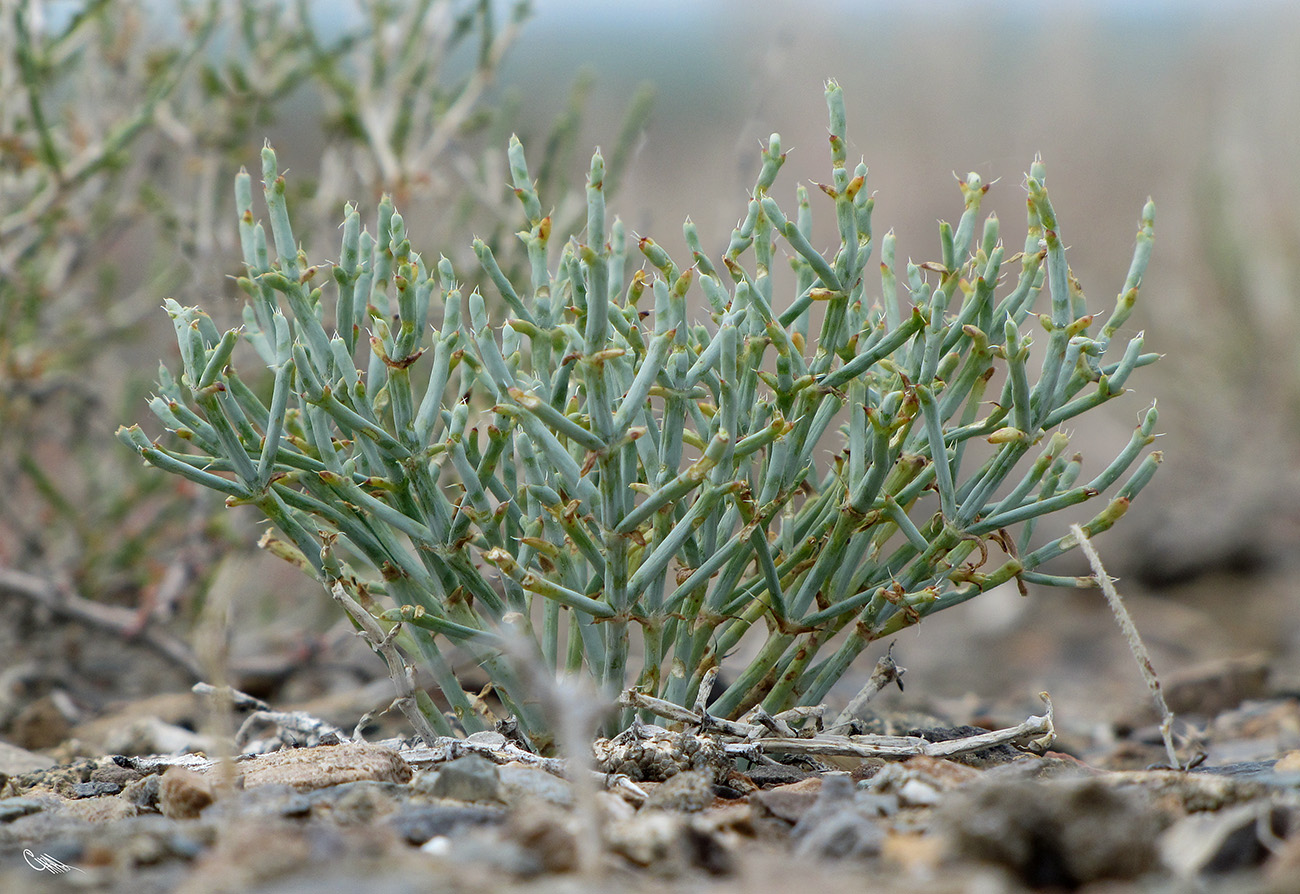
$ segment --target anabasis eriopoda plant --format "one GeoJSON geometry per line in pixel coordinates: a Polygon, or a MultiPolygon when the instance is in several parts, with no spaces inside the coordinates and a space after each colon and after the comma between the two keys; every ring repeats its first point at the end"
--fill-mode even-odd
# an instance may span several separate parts
{"type": "MultiPolygon", "coordinates": [[[[802,186],[792,215],[770,193],[785,156],[773,135],[747,208],[721,259],[710,259],[688,222],[689,263],[682,265],[649,238],[633,239],[605,211],[602,155],[591,159],[586,233],[557,247],[517,140],[508,151],[532,276],[513,283],[481,241],[474,249],[496,296],[464,291],[450,264],[413,253],[402,218],[385,199],[372,235],[348,207],[339,262],[313,266],[297,250],[273,150],[263,150],[264,192],[276,256],[254,215],[250,176],[236,180],[249,301],[241,330],[219,331],[204,312],[169,302],[183,361],[178,378],[163,371],[151,409],[187,449],[165,448],[132,426],[119,434],[149,462],[260,508],[276,531],[265,543],[399,633],[393,643],[429,669],[447,706],[470,731],[486,724],[451,670],[448,647],[470,654],[487,670],[504,707],[531,731],[543,723],[515,669],[499,652],[504,637],[524,634],[549,672],[587,673],[611,696],[627,686],[689,706],[703,678],[754,628],[767,638],[711,705],[713,714],[732,718],[761,703],[771,712],[821,700],[867,644],[1003,583],[1080,585],[1037,569],[1076,545],[1071,534],[1035,546],[1030,536],[1037,518],[1097,498],[1128,477],[1083,529],[1091,536],[1112,526],[1156,470],[1155,408],[1146,411],[1126,448],[1086,480],[1062,425],[1121,394],[1132,371],[1153,361],[1140,335],[1113,342],[1133,308],[1151,246],[1154,206],[1144,208],[1131,269],[1109,316],[1095,322],[1070,271],[1039,161],[1027,176],[1028,230],[1020,253],[1006,251],[995,216],[976,226],[985,185],[973,174],[960,184],[965,206],[957,226],[941,225],[939,260],[897,269],[893,234],[882,237],[876,264],[866,166],[847,164],[843,97],[828,84],[832,173],[824,190],[838,226],[839,245],[825,255],[810,243],[812,199],[802,186]],[[239,339],[250,341],[274,377],[267,402],[231,366],[239,339]],[[772,271],[782,252],[792,259],[791,277],[772,271]]],[[[449,730],[442,708],[425,696],[420,704],[433,730],[449,730]]]]}

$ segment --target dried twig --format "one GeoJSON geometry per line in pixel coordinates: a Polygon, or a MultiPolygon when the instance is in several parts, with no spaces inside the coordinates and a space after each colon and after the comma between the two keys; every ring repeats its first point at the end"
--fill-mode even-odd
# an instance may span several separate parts
{"type": "Polygon", "coordinates": [[[1160,730],[1172,769],[1185,769],[1177,754],[1173,739],[1172,728],[1174,717],[1165,700],[1156,672],[1135,624],[1087,535],[1079,525],[1075,524],[1069,527],[1093,569],[1094,575],[1117,621],[1150,691],[1161,717],[1160,730]]]}
{"type": "Polygon", "coordinates": [[[948,757],[1004,744],[1015,744],[1037,753],[1046,750],[1055,737],[1053,706],[1047,693],[1039,693],[1046,707],[1045,715],[1034,715],[1015,727],[939,742],[931,742],[918,737],[871,735],[847,736],[826,734],[808,737],[792,736],[770,736],[768,727],[761,724],[749,724],[708,717],[629,689],[620,698],[620,704],[649,711],[666,719],[712,728],[723,735],[744,741],[723,744],[727,753],[736,756],[750,756],[767,753],[842,755],[849,756],[899,758],[917,755],[948,757]]]}
{"type": "Polygon", "coordinates": [[[359,635],[365,639],[372,649],[383,657],[389,668],[389,674],[395,685],[398,697],[395,703],[411,723],[418,734],[429,743],[440,738],[417,704],[415,693],[415,670],[403,660],[400,653],[392,641],[401,624],[395,625],[391,631],[385,632],[372,615],[346,592],[341,582],[334,582],[331,591],[333,597],[359,626],[359,635]]]}
{"type": "Polygon", "coordinates": [[[831,735],[843,732],[859,717],[869,701],[882,690],[891,683],[896,683],[901,691],[903,689],[902,676],[907,670],[898,666],[892,657],[892,642],[886,654],[879,660],[873,672],[862,688],[846,706],[826,732],[831,735]]]}
{"type": "Polygon", "coordinates": [[[1045,750],[1055,736],[1050,699],[1042,692],[1042,697],[1048,708],[1046,715],[1034,715],[1018,726],[940,742],[931,742],[918,737],[865,735],[861,736],[835,736],[825,735],[808,738],[765,738],[723,747],[730,754],[742,754],[754,748],[761,753],[771,753],[896,758],[915,756],[950,757],[1005,744],[1019,744],[1034,752],[1045,750]]]}
{"type": "Polygon", "coordinates": [[[204,677],[201,665],[194,653],[183,641],[151,623],[141,628],[137,611],[95,602],[80,595],[67,586],[61,586],[37,576],[8,568],[0,568],[0,594],[16,596],[35,602],[62,617],[78,621],[93,627],[110,632],[126,641],[136,641],[148,646],[197,679],[204,677]]]}
{"type": "Polygon", "coordinates": [[[217,687],[202,681],[191,686],[191,691],[198,695],[211,699],[222,698],[229,699],[231,707],[238,709],[251,709],[257,711],[272,711],[271,706],[263,700],[232,687],[217,687]]]}
{"type": "Polygon", "coordinates": [[[650,696],[630,688],[620,695],[618,702],[619,706],[646,709],[657,716],[667,719],[718,730],[724,734],[744,738],[762,735],[766,732],[764,726],[717,718],[705,713],[701,714],[668,701],[650,696]]]}

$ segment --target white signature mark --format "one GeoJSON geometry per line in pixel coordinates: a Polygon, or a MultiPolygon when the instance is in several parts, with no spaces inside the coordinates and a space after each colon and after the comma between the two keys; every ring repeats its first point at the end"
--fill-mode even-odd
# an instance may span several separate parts
{"type": "Polygon", "coordinates": [[[47,854],[36,855],[29,849],[24,849],[23,854],[25,860],[30,867],[38,871],[49,871],[56,874],[62,874],[70,871],[85,872],[79,868],[65,864],[47,854]]]}

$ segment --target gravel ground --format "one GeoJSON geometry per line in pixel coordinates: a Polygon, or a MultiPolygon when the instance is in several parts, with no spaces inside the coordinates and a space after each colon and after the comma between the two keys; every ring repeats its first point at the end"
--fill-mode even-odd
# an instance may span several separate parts
{"type": "MultiPolygon", "coordinates": [[[[910,669],[906,691],[880,699],[872,731],[902,734],[924,728],[932,741],[1021,723],[1043,687],[1055,696],[1057,740],[1045,755],[1003,747],[971,757],[843,757],[791,760],[779,767],[708,763],[606,790],[578,785],[501,752],[493,759],[388,740],[387,747],[348,743],[287,750],[240,760],[228,778],[212,763],[191,757],[187,767],[143,755],[222,750],[205,730],[204,703],[147,650],[50,623],[29,608],[12,611],[0,756],[0,890],[217,891],[707,891],[786,892],[803,888],[919,892],[1024,890],[1290,892],[1300,890],[1300,714],[1292,574],[1279,568],[1264,577],[1201,579],[1158,597],[1129,598],[1176,713],[1181,756],[1205,755],[1191,773],[1152,768],[1167,759],[1140,679],[1096,594],[1051,594],[1008,604],[1000,621],[991,602],[979,615],[948,612],[897,640],[895,654],[910,669]],[[87,666],[100,670],[76,685],[87,666]]],[[[289,679],[271,694],[312,693],[315,699],[276,707],[302,709],[349,730],[361,714],[390,697],[387,685],[337,671],[319,663],[306,668],[329,681],[289,679]]],[[[367,738],[405,734],[400,721],[387,720],[367,738]]]]}

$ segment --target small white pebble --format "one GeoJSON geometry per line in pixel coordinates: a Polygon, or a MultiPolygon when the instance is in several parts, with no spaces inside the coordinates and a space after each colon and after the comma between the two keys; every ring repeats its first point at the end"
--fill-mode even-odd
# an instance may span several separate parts
{"type": "Polygon", "coordinates": [[[932,786],[917,779],[911,779],[904,784],[898,793],[900,801],[904,806],[932,806],[938,803],[940,799],[940,792],[932,786]]]}
{"type": "Polygon", "coordinates": [[[420,849],[421,851],[434,856],[447,856],[450,852],[450,838],[447,836],[434,836],[422,845],[420,849]]]}

